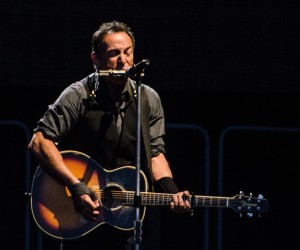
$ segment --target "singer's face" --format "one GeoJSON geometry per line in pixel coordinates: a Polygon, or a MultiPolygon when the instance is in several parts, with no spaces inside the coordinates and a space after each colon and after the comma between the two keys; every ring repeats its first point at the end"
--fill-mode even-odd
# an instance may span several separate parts
{"type": "Polygon", "coordinates": [[[131,38],[124,32],[119,32],[117,33],[112,33],[105,35],[103,41],[102,48],[100,52],[100,69],[105,70],[109,69],[120,70],[125,70],[133,65],[133,46],[131,38]]]}

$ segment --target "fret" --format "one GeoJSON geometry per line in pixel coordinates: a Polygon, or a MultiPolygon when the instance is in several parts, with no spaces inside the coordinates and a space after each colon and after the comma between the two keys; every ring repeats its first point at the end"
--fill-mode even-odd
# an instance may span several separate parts
{"type": "Polygon", "coordinates": [[[145,205],[147,204],[147,200],[146,195],[142,195],[142,204],[145,205]]]}

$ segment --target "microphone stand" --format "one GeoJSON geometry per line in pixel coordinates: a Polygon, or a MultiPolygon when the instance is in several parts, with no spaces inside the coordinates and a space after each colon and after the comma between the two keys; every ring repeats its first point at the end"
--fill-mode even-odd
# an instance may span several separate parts
{"type": "Polygon", "coordinates": [[[137,100],[136,121],[136,154],[136,187],[134,199],[135,210],[136,214],[135,213],[136,217],[134,224],[134,240],[135,250],[139,250],[140,245],[142,238],[141,236],[142,232],[142,222],[140,218],[140,208],[141,204],[140,187],[140,179],[141,157],[141,102],[140,97],[142,80],[142,73],[139,74],[137,74],[136,79],[136,88],[137,100]]]}
{"type": "Polygon", "coordinates": [[[134,198],[135,213],[134,230],[134,242],[135,250],[140,250],[140,244],[142,240],[142,222],[140,218],[141,197],[140,194],[140,180],[141,176],[140,172],[141,166],[141,102],[140,98],[142,79],[144,69],[150,62],[147,58],[139,63],[134,65],[129,71],[119,70],[102,70],[98,71],[99,76],[105,76],[122,77],[131,76],[135,79],[136,83],[136,95],[137,95],[136,99],[137,103],[136,116],[136,130],[137,128],[136,135],[136,188],[134,198]]]}

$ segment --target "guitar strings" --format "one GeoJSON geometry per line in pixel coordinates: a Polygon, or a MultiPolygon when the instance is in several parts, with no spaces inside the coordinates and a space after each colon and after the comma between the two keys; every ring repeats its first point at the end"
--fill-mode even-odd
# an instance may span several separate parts
{"type": "MultiPolygon", "coordinates": [[[[237,197],[207,196],[202,196],[196,195],[194,199],[195,206],[203,206],[228,207],[229,203],[233,206],[238,206],[239,204],[244,205],[250,205],[251,201],[248,197],[245,201],[238,196],[237,197]]],[[[96,190],[97,195],[100,200],[110,200],[108,199],[118,200],[125,204],[134,204],[135,193],[134,191],[112,190],[96,190]]],[[[141,192],[142,200],[142,204],[147,205],[145,204],[162,205],[169,204],[172,200],[174,194],[162,193],[141,192]]],[[[191,196],[185,198],[190,202],[191,200],[191,196]]],[[[256,198],[251,197],[252,201],[256,198]]]]}

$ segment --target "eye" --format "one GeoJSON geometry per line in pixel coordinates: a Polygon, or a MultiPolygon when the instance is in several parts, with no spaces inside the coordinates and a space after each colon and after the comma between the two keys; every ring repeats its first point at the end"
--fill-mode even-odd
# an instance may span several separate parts
{"type": "Polygon", "coordinates": [[[120,51],[118,50],[110,50],[106,52],[108,57],[114,57],[120,54],[120,51]]]}
{"type": "Polygon", "coordinates": [[[126,50],[125,51],[124,53],[128,56],[130,56],[132,53],[132,48],[130,48],[126,50]]]}

